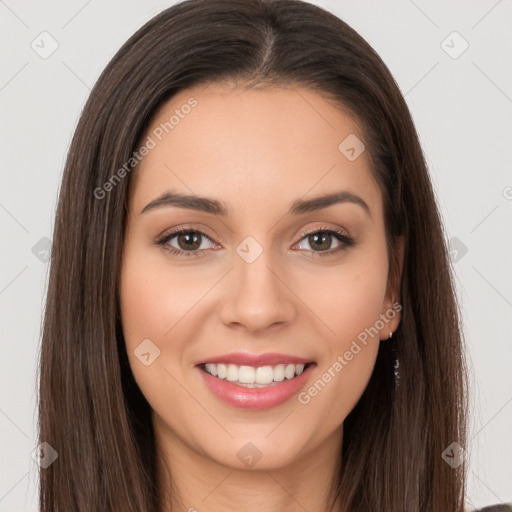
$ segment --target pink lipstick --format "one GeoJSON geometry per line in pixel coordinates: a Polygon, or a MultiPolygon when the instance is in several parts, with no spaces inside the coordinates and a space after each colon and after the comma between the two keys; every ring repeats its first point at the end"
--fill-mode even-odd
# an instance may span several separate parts
{"type": "Polygon", "coordinates": [[[254,410],[262,410],[275,407],[285,402],[300,391],[311,375],[316,363],[308,359],[284,354],[269,353],[257,355],[242,353],[232,353],[209,358],[197,362],[196,365],[209,390],[218,398],[225,403],[238,408],[254,410]]]}

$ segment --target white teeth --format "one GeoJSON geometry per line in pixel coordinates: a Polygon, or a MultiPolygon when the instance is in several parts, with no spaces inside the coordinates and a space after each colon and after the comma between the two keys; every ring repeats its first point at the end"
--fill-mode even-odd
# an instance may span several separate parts
{"type": "Polygon", "coordinates": [[[229,364],[227,368],[227,373],[226,380],[233,382],[238,380],[238,367],[232,364],[229,364]]]}
{"type": "Polygon", "coordinates": [[[274,368],[274,381],[280,382],[284,380],[285,372],[285,368],[284,364],[280,364],[275,367],[274,368]]]}
{"type": "Polygon", "coordinates": [[[295,365],[291,364],[288,364],[285,369],[285,370],[284,374],[286,379],[290,379],[294,377],[295,373],[295,365]]]}
{"type": "Polygon", "coordinates": [[[221,379],[225,379],[227,375],[227,370],[226,365],[222,364],[219,364],[215,365],[211,365],[217,367],[217,377],[221,379]]]}
{"type": "Polygon", "coordinates": [[[238,378],[239,382],[244,383],[254,383],[255,381],[255,368],[248,366],[240,366],[239,368],[238,375],[239,373],[238,378]]]}
{"type": "Polygon", "coordinates": [[[215,376],[217,376],[217,365],[213,364],[206,364],[205,367],[206,371],[212,375],[215,376]]]}
{"type": "Polygon", "coordinates": [[[206,372],[221,379],[225,379],[231,382],[235,382],[248,385],[245,387],[263,387],[274,382],[280,382],[285,379],[291,379],[302,374],[305,366],[304,364],[279,364],[275,366],[263,366],[257,368],[245,365],[239,366],[232,364],[217,364],[207,363],[204,368],[206,372]]]}
{"type": "Polygon", "coordinates": [[[270,366],[266,366],[262,367],[257,367],[256,372],[255,382],[259,384],[268,384],[272,382],[274,377],[274,372],[272,367],[270,366]]]}

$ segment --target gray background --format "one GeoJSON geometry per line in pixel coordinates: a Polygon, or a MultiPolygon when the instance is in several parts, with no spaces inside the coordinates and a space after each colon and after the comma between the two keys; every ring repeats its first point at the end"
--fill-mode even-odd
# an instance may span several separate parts
{"type": "MultiPolygon", "coordinates": [[[[512,180],[510,147],[512,127],[511,31],[512,0],[452,2],[415,0],[368,2],[314,0],[317,5],[327,8],[350,24],[376,49],[393,73],[411,109],[427,157],[451,246],[464,320],[472,382],[472,412],[470,442],[465,448],[470,460],[468,487],[470,507],[512,501],[512,391],[510,334],[512,330],[511,239],[512,180]]],[[[37,467],[31,456],[35,448],[36,402],[36,369],[41,321],[48,270],[46,249],[52,237],[53,216],[66,153],[80,113],[92,85],[115,52],[134,31],[173,1],[30,1],[0,0],[0,40],[2,51],[0,72],[1,166],[0,217],[2,232],[0,291],[2,349],[0,359],[0,512],[37,510],[37,467]],[[32,41],[38,52],[51,49],[52,37],[59,47],[44,60],[31,46],[32,41]],[[45,30],[52,36],[39,36],[45,30]]]]}

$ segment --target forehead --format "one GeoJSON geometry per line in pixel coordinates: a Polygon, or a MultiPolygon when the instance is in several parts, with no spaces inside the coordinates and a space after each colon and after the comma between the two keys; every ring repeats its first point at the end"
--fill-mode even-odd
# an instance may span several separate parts
{"type": "Polygon", "coordinates": [[[356,159],[347,158],[346,147],[352,145],[359,152],[363,146],[364,134],[356,121],[316,92],[298,87],[269,87],[258,89],[245,89],[222,85],[208,85],[183,90],[164,104],[155,115],[142,141],[151,147],[133,173],[130,201],[133,208],[139,212],[146,203],[167,190],[220,198],[236,210],[238,206],[246,212],[270,208],[269,201],[288,204],[299,198],[345,189],[363,196],[368,203],[380,202],[380,193],[371,173],[368,151],[364,150],[356,159]]]}

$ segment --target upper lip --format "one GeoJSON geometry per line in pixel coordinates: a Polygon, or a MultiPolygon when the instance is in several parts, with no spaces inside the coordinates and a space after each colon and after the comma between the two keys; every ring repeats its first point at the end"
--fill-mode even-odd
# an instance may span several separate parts
{"type": "Polygon", "coordinates": [[[304,364],[312,362],[312,360],[290,355],[277,353],[251,354],[237,352],[239,353],[230,353],[214,357],[210,357],[197,362],[196,366],[204,364],[218,364],[223,363],[232,364],[240,366],[242,365],[255,367],[270,366],[274,366],[280,364],[304,364]]]}

